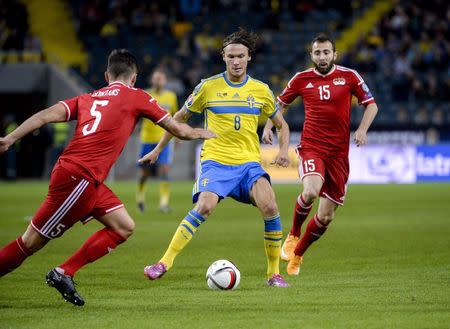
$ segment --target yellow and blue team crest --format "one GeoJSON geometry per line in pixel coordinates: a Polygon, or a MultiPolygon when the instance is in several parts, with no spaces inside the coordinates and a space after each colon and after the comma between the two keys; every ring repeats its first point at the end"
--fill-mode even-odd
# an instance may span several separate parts
{"type": "Polygon", "coordinates": [[[247,102],[249,107],[252,108],[254,107],[255,103],[255,99],[250,93],[247,98],[247,102]]]}
{"type": "Polygon", "coordinates": [[[206,186],[208,184],[209,180],[208,178],[204,178],[203,180],[202,178],[201,184],[202,186],[206,186]]]}
{"type": "Polygon", "coordinates": [[[189,96],[186,101],[186,106],[191,106],[193,101],[193,96],[192,94],[190,95],[189,96]]]}

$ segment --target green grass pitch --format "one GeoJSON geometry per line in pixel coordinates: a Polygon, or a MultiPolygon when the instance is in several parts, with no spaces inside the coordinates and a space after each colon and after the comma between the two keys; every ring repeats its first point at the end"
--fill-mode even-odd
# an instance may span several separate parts
{"type": "MultiPolygon", "coordinates": [[[[164,215],[156,211],[156,185],[148,194],[148,211],[143,216],[134,209],[134,182],[119,182],[110,186],[121,197],[136,222],[136,231],[129,241],[101,260],[82,269],[76,277],[79,291],[86,301],[86,305],[80,308],[64,302],[59,294],[43,282],[47,271],[67,258],[100,225],[94,221],[85,226],[77,224],[61,238],[51,242],[14,272],[0,279],[0,328],[282,328],[450,328],[450,184],[350,186],[346,206],[338,210],[336,218],[326,234],[307,251],[299,277],[286,277],[291,286],[287,289],[268,288],[265,284],[265,258],[263,246],[263,222],[256,208],[229,200],[220,203],[215,212],[200,229],[191,243],[177,259],[174,268],[159,281],[151,282],[143,276],[143,266],[159,260],[180,220],[192,206],[190,202],[191,183],[173,183],[172,214],[164,215]],[[242,275],[240,286],[234,291],[213,291],[206,288],[205,273],[211,262],[221,258],[232,260],[240,268],[242,275]]],[[[31,216],[45,196],[47,186],[45,182],[4,183],[0,182],[0,246],[5,245],[24,231],[31,216]]],[[[275,185],[285,235],[290,227],[293,203],[300,188],[295,185],[275,185]]],[[[285,262],[280,268],[285,274],[285,262]]]]}

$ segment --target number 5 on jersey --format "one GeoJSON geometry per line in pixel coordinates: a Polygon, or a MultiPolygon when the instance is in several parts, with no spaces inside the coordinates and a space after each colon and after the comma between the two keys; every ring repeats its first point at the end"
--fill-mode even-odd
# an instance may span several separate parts
{"type": "Polygon", "coordinates": [[[95,117],[95,121],[89,129],[89,124],[84,125],[82,131],[84,136],[94,133],[97,129],[102,117],[102,113],[96,110],[97,106],[99,106],[103,107],[108,105],[109,101],[110,100],[95,100],[90,110],[90,114],[94,117],[95,117]]]}

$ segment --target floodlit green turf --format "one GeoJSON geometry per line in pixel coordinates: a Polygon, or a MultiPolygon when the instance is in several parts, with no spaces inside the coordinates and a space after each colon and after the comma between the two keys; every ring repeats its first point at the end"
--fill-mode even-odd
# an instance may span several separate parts
{"type": "MultiPolygon", "coordinates": [[[[159,259],[179,222],[190,207],[191,183],[175,183],[173,189],[173,214],[163,215],[151,208],[144,216],[134,210],[134,185],[130,182],[112,184],[112,188],[124,201],[137,224],[135,235],[110,255],[81,270],[76,277],[79,290],[87,303],[82,309],[63,302],[56,290],[47,287],[44,282],[45,273],[70,255],[99,226],[96,222],[85,226],[77,224],[62,238],[52,242],[13,273],[0,279],[0,328],[265,328],[450,328],[450,185],[439,184],[425,185],[350,186],[346,207],[338,210],[336,219],[324,237],[310,248],[306,255],[300,276],[287,278],[291,286],[288,290],[265,287],[265,260],[262,236],[264,226],[256,209],[230,200],[222,202],[176,261],[175,266],[163,279],[152,283],[143,276],[143,267],[159,259]],[[229,259],[236,263],[242,274],[241,283],[237,291],[212,291],[207,288],[204,275],[211,262],[221,258],[229,259]]],[[[28,220],[44,197],[47,187],[46,183],[27,182],[8,184],[0,181],[0,246],[5,245],[25,229],[28,220]]],[[[276,191],[286,234],[290,225],[292,208],[299,186],[278,184],[276,191]]],[[[157,198],[154,192],[148,197],[154,206],[157,198]]]]}

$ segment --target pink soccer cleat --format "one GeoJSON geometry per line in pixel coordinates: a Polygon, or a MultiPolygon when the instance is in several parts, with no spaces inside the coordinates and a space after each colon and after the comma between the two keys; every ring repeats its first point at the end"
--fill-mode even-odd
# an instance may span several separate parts
{"type": "Polygon", "coordinates": [[[274,274],[267,282],[268,286],[277,287],[281,287],[285,288],[290,286],[289,285],[280,274],[274,274]]]}
{"type": "Polygon", "coordinates": [[[144,267],[144,275],[148,277],[151,280],[155,280],[160,278],[167,272],[167,268],[165,264],[161,262],[158,262],[158,263],[144,267]]]}

